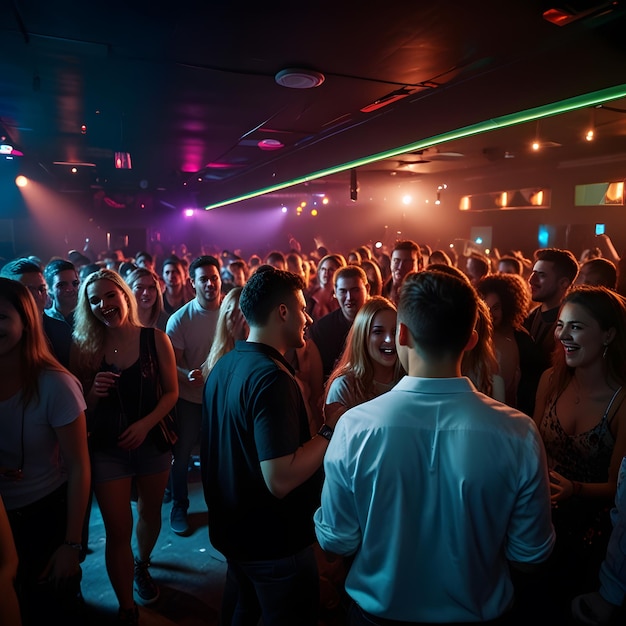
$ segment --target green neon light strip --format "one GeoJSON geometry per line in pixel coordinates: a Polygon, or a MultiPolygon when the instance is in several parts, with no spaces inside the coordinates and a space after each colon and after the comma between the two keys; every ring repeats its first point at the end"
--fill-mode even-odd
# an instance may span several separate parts
{"type": "Polygon", "coordinates": [[[534,108],[488,120],[431,137],[384,152],[366,157],[344,164],[309,174],[290,181],[281,183],[234,198],[206,206],[205,211],[271,193],[289,187],[307,182],[384,159],[394,157],[410,151],[420,150],[449,141],[474,135],[572,111],[578,109],[593,106],[626,96],[626,83],[617,86],[534,108]]]}

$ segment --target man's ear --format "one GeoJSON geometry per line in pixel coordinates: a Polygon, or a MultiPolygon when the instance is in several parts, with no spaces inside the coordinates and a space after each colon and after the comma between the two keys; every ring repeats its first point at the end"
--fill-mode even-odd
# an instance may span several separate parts
{"type": "Polygon", "coordinates": [[[281,320],[284,322],[287,316],[288,310],[287,306],[283,303],[281,303],[277,308],[278,314],[281,320]]]}
{"type": "Polygon", "coordinates": [[[398,326],[397,339],[399,345],[401,346],[412,347],[412,338],[410,332],[408,328],[404,323],[400,322],[398,326]]]}
{"type": "Polygon", "coordinates": [[[477,345],[479,338],[478,332],[474,329],[464,349],[464,352],[468,352],[470,351],[477,345]]]}

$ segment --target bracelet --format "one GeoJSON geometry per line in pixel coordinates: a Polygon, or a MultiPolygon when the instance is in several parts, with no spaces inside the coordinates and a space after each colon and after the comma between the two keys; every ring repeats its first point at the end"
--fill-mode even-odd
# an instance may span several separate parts
{"type": "Polygon", "coordinates": [[[81,543],[77,543],[69,541],[64,541],[62,545],[64,545],[68,546],[73,549],[80,551],[82,551],[83,548],[81,543]]]}
{"type": "Polygon", "coordinates": [[[582,483],[577,481],[571,481],[572,485],[572,496],[577,496],[580,494],[582,487],[582,483]]]}

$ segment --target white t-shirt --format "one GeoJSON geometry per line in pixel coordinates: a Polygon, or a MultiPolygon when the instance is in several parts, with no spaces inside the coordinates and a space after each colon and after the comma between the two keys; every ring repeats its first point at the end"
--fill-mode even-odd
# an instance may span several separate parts
{"type": "Polygon", "coordinates": [[[17,470],[22,464],[23,474],[20,480],[0,479],[0,492],[7,510],[17,509],[37,501],[51,493],[66,481],[67,477],[56,434],[54,429],[72,423],[86,408],[81,386],[75,378],[64,372],[44,369],[39,378],[39,394],[27,406],[23,407],[21,390],[6,401],[0,401],[0,466],[4,470],[17,470]]]}
{"type": "MultiPolygon", "coordinates": [[[[202,308],[195,297],[172,314],[167,322],[166,332],[170,339],[174,349],[183,351],[181,366],[190,369],[200,369],[207,357],[213,341],[220,308],[216,310],[207,310],[202,308]]],[[[203,386],[192,387],[185,381],[180,381],[179,390],[179,397],[193,403],[202,404],[203,386]]]]}

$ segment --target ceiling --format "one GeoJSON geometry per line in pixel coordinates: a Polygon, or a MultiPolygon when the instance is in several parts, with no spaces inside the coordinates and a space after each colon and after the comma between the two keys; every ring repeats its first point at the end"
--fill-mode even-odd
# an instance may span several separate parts
{"type": "Polygon", "coordinates": [[[476,169],[503,162],[529,166],[528,142],[539,133],[547,152],[562,160],[616,158],[626,153],[626,99],[625,76],[624,3],[581,0],[566,2],[470,0],[391,0],[380,5],[349,0],[338,1],[254,3],[105,1],[14,0],[2,3],[0,10],[0,135],[25,156],[15,158],[28,174],[68,192],[87,190],[115,199],[120,194],[145,193],[167,208],[218,206],[246,196],[321,177],[330,184],[346,184],[350,173],[338,174],[334,170],[357,169],[360,177],[407,178],[461,169],[476,169]],[[564,101],[585,105],[577,111],[557,115],[553,107],[537,112],[549,118],[451,140],[451,130],[504,125],[515,113],[564,101]],[[274,76],[288,67],[316,71],[325,77],[321,85],[307,90],[278,85],[274,76]],[[561,27],[541,17],[546,8],[562,7],[573,18],[561,27]],[[133,169],[115,169],[115,152],[130,152],[133,169]],[[598,132],[593,147],[582,138],[582,129],[592,120],[598,132]],[[281,149],[260,149],[259,141],[281,142],[281,149]],[[600,108],[593,107],[604,97],[611,98],[600,108]],[[601,93],[584,101],[585,93],[601,93]]]}

